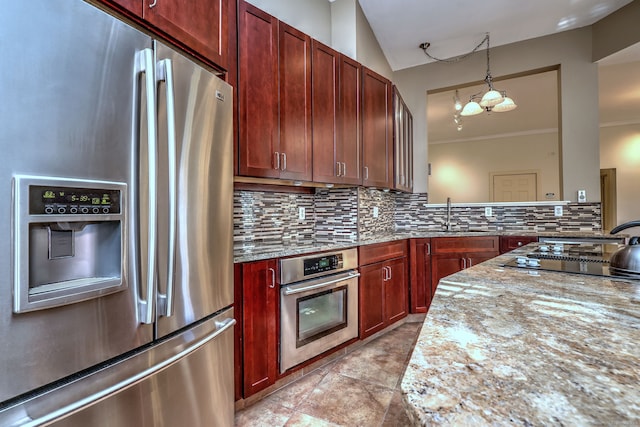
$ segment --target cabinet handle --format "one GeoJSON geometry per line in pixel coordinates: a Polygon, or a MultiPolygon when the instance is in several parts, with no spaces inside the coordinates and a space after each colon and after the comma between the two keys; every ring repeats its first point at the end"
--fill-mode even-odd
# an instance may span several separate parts
{"type": "Polygon", "coordinates": [[[156,6],[157,4],[157,0],[153,0],[153,2],[149,4],[149,8],[152,8],[156,6]]]}
{"type": "Polygon", "coordinates": [[[275,156],[274,163],[274,168],[275,170],[279,170],[280,168],[280,157],[278,152],[274,152],[274,158],[275,156]]]}
{"type": "Polygon", "coordinates": [[[391,280],[392,278],[392,271],[391,267],[386,267],[388,270],[388,279],[391,280]]]}
{"type": "Polygon", "coordinates": [[[286,153],[281,153],[282,157],[282,166],[281,170],[284,171],[286,170],[286,153]]]}
{"type": "Polygon", "coordinates": [[[467,268],[466,263],[466,258],[462,258],[463,264],[463,269],[466,269],[467,268]]]}
{"type": "Polygon", "coordinates": [[[431,254],[431,250],[430,243],[426,243],[426,255],[430,255],[431,254]]]}
{"type": "Polygon", "coordinates": [[[468,267],[472,267],[473,263],[472,265],[472,261],[471,258],[468,258],[469,263],[468,267]]]}
{"type": "Polygon", "coordinates": [[[270,288],[275,288],[275,269],[271,268],[269,268],[269,271],[271,271],[271,274],[272,278],[270,288]]]}
{"type": "Polygon", "coordinates": [[[342,162],[342,176],[346,176],[346,163],[344,162],[342,162]]]}
{"type": "Polygon", "coordinates": [[[337,172],[336,176],[339,177],[343,176],[341,174],[341,164],[340,162],[336,162],[337,166],[337,172]]]}
{"type": "Polygon", "coordinates": [[[388,279],[388,274],[387,267],[382,267],[383,275],[383,281],[387,281],[388,279]]]}
{"type": "Polygon", "coordinates": [[[364,180],[368,180],[369,177],[368,168],[367,166],[364,166],[364,180]]]}

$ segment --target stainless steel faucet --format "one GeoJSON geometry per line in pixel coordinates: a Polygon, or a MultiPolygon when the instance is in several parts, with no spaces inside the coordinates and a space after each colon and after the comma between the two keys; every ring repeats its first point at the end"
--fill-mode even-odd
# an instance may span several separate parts
{"type": "Polygon", "coordinates": [[[451,199],[449,196],[447,199],[446,215],[445,230],[447,231],[451,231],[451,199]]]}

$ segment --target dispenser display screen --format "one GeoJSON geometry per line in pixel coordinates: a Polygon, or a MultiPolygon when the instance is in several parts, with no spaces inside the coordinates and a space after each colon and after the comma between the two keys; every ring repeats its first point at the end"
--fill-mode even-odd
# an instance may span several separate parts
{"type": "Polygon", "coordinates": [[[120,214],[120,191],[113,189],[101,189],[66,187],[34,186],[29,186],[29,210],[30,214],[79,214],[83,215],[90,214],[120,214]]]}

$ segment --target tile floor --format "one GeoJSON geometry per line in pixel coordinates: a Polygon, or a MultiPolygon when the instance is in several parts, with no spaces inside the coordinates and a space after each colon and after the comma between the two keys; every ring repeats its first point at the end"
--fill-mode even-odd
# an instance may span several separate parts
{"type": "Polygon", "coordinates": [[[410,425],[401,402],[400,385],[403,374],[422,324],[413,322],[401,325],[348,354],[320,368],[276,391],[257,403],[236,413],[235,422],[236,427],[312,426],[316,427],[335,426],[397,427],[410,425]]]}

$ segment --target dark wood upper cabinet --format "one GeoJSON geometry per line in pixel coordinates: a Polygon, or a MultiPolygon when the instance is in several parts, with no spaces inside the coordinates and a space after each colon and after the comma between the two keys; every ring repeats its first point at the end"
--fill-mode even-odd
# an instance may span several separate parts
{"type": "Polygon", "coordinates": [[[312,60],[313,160],[313,181],[320,182],[346,184],[361,184],[360,154],[361,150],[360,101],[360,79],[361,67],[359,63],[314,40],[312,44],[313,51],[312,60]]]}
{"type": "Polygon", "coordinates": [[[339,62],[339,85],[338,130],[337,134],[338,144],[337,151],[340,155],[337,160],[343,163],[341,173],[341,183],[362,185],[362,169],[361,165],[362,139],[361,113],[360,108],[362,66],[356,61],[341,54],[339,62]]]}
{"type": "Polygon", "coordinates": [[[362,105],[363,185],[374,187],[393,188],[393,147],[392,94],[392,86],[389,80],[367,68],[362,67],[362,105]]]}
{"type": "Polygon", "coordinates": [[[279,56],[280,144],[279,150],[280,156],[280,178],[286,179],[312,181],[311,106],[311,37],[284,23],[279,22],[279,56]]]}
{"type": "Polygon", "coordinates": [[[199,53],[227,70],[226,58],[227,52],[227,0],[144,0],[143,13],[143,18],[178,41],[199,53]]]}
{"type": "Polygon", "coordinates": [[[398,90],[394,85],[393,90],[393,99],[394,115],[393,128],[394,150],[394,183],[395,189],[403,191],[411,192],[413,187],[413,119],[410,111],[402,98],[398,90]]]}
{"type": "Polygon", "coordinates": [[[239,107],[239,175],[277,178],[280,174],[280,170],[275,167],[279,161],[276,157],[279,150],[279,128],[278,69],[278,22],[276,18],[245,2],[240,0],[238,33],[239,65],[238,99],[239,107]]]}
{"type": "Polygon", "coordinates": [[[338,164],[338,146],[337,129],[339,69],[340,54],[334,50],[313,39],[312,46],[312,112],[313,130],[312,135],[313,157],[313,180],[316,182],[341,183],[340,173],[341,165],[338,164]]]}
{"type": "Polygon", "coordinates": [[[241,0],[239,11],[239,131],[238,170],[240,175],[259,177],[311,181],[312,177],[311,115],[311,37],[280,21],[274,17],[241,0]]]}
{"type": "Polygon", "coordinates": [[[121,10],[127,11],[175,41],[194,53],[201,56],[223,70],[229,70],[228,43],[230,37],[235,38],[235,34],[229,35],[228,18],[231,6],[235,11],[235,2],[231,0],[99,0],[104,3],[121,10]]]}

